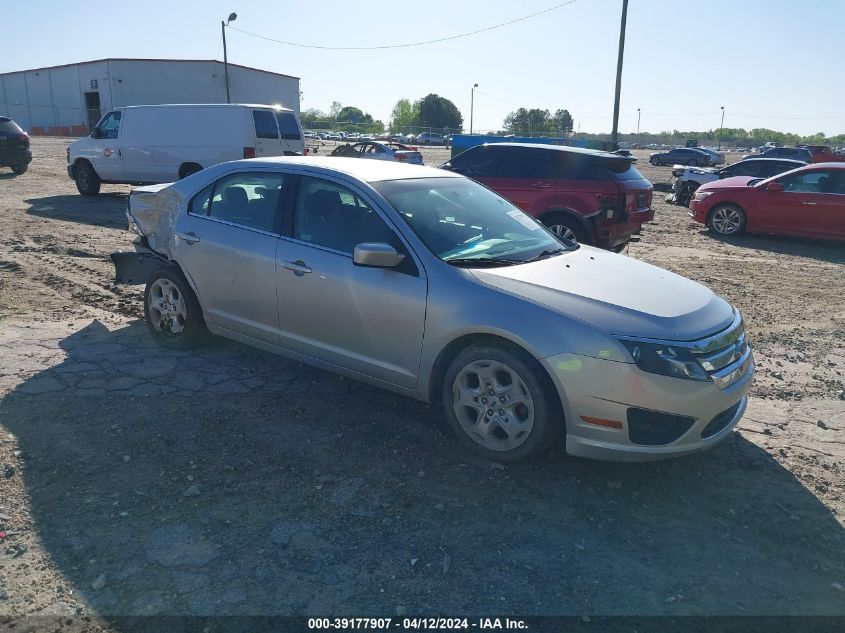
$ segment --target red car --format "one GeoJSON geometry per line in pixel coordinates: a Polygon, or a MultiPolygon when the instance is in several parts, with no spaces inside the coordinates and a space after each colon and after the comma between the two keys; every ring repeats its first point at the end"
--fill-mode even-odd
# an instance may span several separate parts
{"type": "Polygon", "coordinates": [[[845,155],[834,153],[830,146],[824,145],[814,145],[798,144],[797,148],[807,149],[811,153],[813,163],[830,162],[845,162],[845,155]]]}
{"type": "Polygon", "coordinates": [[[691,201],[689,214],[698,222],[705,224],[714,232],[727,237],[744,232],[790,235],[839,240],[845,240],[845,163],[813,163],[767,179],[736,177],[705,184],[697,190],[691,201]]]}
{"type": "Polygon", "coordinates": [[[633,235],[640,233],[642,224],[653,219],[652,199],[653,187],[634,167],[635,158],[599,151],[555,145],[526,143],[494,143],[473,147],[455,156],[441,167],[469,177],[485,185],[542,222],[559,237],[607,249],[622,250],[633,235]]]}

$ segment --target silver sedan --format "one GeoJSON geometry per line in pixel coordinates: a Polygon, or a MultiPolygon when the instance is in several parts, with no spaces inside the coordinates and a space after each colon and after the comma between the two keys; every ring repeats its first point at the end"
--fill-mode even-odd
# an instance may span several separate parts
{"type": "Polygon", "coordinates": [[[197,346],[214,333],[432,403],[442,403],[448,421],[462,444],[482,457],[499,461],[523,460],[562,440],[569,454],[615,460],[646,460],[681,455],[711,447],[727,436],[743,414],[754,365],[739,312],[707,288],[672,273],[629,258],[556,238],[534,219],[488,189],[462,176],[431,168],[345,158],[291,157],[240,161],[213,166],[174,184],[135,188],[129,200],[130,227],[145,236],[136,252],[113,254],[119,279],[146,283],[144,309],[151,335],[167,349],[197,346]]]}

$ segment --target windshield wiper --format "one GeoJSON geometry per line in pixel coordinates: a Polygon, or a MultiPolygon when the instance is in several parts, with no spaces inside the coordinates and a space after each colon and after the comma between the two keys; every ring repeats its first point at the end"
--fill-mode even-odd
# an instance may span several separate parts
{"type": "Polygon", "coordinates": [[[522,261],[497,258],[474,258],[466,257],[464,258],[454,258],[443,260],[448,264],[456,266],[464,266],[468,267],[479,266],[507,266],[525,263],[522,261]]]}
{"type": "Polygon", "coordinates": [[[556,248],[554,249],[547,249],[532,257],[522,261],[526,263],[537,261],[558,255],[559,254],[565,252],[566,249],[560,248],[556,248]]]}

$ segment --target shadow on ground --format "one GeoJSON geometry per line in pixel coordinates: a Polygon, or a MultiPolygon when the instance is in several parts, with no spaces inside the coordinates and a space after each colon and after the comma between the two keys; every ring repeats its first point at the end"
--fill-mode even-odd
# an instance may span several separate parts
{"type": "Polygon", "coordinates": [[[411,613],[476,614],[842,614],[845,606],[831,601],[830,572],[843,570],[843,530],[826,508],[787,470],[739,434],[705,454],[663,463],[624,465],[565,459],[559,449],[530,464],[501,468],[472,459],[434,422],[440,415],[427,406],[273,356],[225,343],[194,353],[170,353],[153,348],[141,323],[112,332],[96,322],[60,341],[67,359],[24,383],[0,402],[0,420],[18,439],[24,467],[22,473],[39,540],[75,592],[101,614],[394,614],[399,606],[411,613]]]}
{"type": "Polygon", "coordinates": [[[703,236],[732,246],[750,248],[773,253],[809,258],[836,264],[845,263],[845,249],[842,243],[795,237],[779,237],[750,234],[746,234],[729,237],[724,237],[714,233],[705,228],[699,231],[703,236]]]}
{"type": "Polygon", "coordinates": [[[96,196],[64,195],[49,196],[38,198],[30,198],[23,201],[32,206],[27,210],[28,214],[44,218],[76,222],[109,228],[126,229],[127,225],[127,219],[125,214],[126,200],[127,195],[123,193],[102,193],[96,196]]]}

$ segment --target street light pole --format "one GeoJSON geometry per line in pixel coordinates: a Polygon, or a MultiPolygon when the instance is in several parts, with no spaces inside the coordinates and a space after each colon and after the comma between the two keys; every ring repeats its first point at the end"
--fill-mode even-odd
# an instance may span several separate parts
{"type": "Polygon", "coordinates": [[[721,120],[718,138],[718,144],[717,151],[721,151],[721,139],[724,122],[725,108],[724,106],[721,106],[721,110],[722,112],[721,116],[721,120]]]}
{"type": "Polygon", "coordinates": [[[623,0],[619,42],[617,67],[615,93],[613,121],[612,134],[612,140],[615,145],[618,141],[618,127],[619,111],[621,91],[621,81],[624,51],[628,0],[623,0]]]}
{"type": "Polygon", "coordinates": [[[641,109],[637,108],[638,115],[637,130],[637,136],[639,140],[640,127],[641,109]]]}
{"type": "Polygon", "coordinates": [[[474,104],[474,90],[479,86],[476,82],[471,90],[471,105],[470,128],[470,135],[474,134],[473,133],[473,126],[474,104]]]}
{"type": "Polygon", "coordinates": [[[226,103],[230,103],[230,90],[228,70],[227,48],[225,27],[232,21],[237,20],[237,13],[232,12],[226,21],[221,21],[221,27],[223,44],[224,60],[224,69],[226,93],[226,103]]]}

